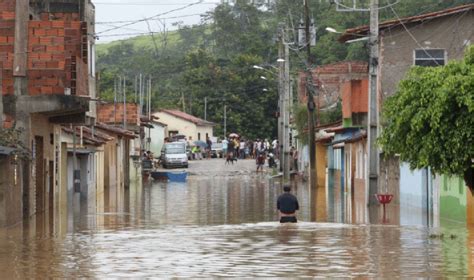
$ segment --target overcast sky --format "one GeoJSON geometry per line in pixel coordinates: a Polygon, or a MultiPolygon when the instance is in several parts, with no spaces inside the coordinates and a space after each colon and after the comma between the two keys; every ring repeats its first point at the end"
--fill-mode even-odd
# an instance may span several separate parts
{"type": "Polygon", "coordinates": [[[158,20],[154,18],[147,21],[143,20],[146,18],[156,17],[166,24],[166,29],[171,30],[178,28],[172,25],[178,23],[184,25],[198,24],[200,21],[200,15],[216,7],[220,0],[123,0],[92,0],[96,8],[96,32],[99,37],[98,43],[108,42],[138,35],[141,33],[149,33],[148,23],[152,32],[159,32],[163,30],[163,24],[158,20]],[[132,23],[138,20],[142,22],[132,23]]]}

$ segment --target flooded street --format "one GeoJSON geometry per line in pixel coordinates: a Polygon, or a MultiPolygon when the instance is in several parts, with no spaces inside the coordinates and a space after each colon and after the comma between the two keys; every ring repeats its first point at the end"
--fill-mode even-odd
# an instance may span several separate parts
{"type": "Polygon", "coordinates": [[[195,277],[341,277],[356,276],[392,278],[399,277],[461,277],[474,276],[473,262],[474,252],[474,230],[461,226],[457,229],[429,228],[422,225],[370,224],[340,223],[340,217],[351,216],[337,209],[338,205],[328,202],[325,189],[312,194],[304,183],[294,184],[293,190],[300,202],[299,224],[281,225],[277,222],[276,199],[281,192],[279,183],[270,179],[269,174],[254,174],[255,165],[252,160],[239,161],[234,165],[226,166],[222,160],[192,161],[187,183],[169,183],[146,181],[142,185],[133,185],[125,194],[124,204],[116,211],[96,211],[92,208],[76,211],[56,224],[51,224],[46,217],[38,217],[27,225],[2,230],[0,241],[0,267],[2,279],[35,278],[195,277]]]}

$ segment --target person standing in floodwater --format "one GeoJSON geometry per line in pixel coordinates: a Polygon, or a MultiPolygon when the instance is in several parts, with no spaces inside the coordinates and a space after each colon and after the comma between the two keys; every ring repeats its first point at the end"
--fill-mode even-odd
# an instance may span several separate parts
{"type": "Polygon", "coordinates": [[[294,195],[290,193],[291,189],[290,186],[285,186],[283,187],[284,193],[279,196],[277,202],[277,208],[279,211],[280,223],[296,223],[297,221],[296,215],[296,211],[299,210],[299,204],[297,199],[294,195]]]}

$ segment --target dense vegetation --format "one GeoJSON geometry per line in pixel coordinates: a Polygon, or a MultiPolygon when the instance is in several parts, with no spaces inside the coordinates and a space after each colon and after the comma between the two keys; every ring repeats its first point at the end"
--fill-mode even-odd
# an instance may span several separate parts
{"type": "Polygon", "coordinates": [[[401,160],[408,162],[413,169],[430,167],[436,174],[458,175],[464,178],[468,186],[473,190],[474,148],[474,47],[471,47],[466,53],[464,61],[451,61],[446,66],[432,67],[413,67],[405,79],[400,82],[398,92],[384,103],[384,109],[383,113],[385,124],[380,140],[383,150],[389,154],[399,154],[401,160]]]}
{"type": "MultiPolygon", "coordinates": [[[[292,39],[296,40],[292,28],[297,26],[303,15],[303,1],[287,0],[277,1],[272,7],[266,8],[246,4],[251,1],[240,0],[234,5],[222,4],[204,17],[201,25],[185,27],[165,35],[144,36],[98,46],[98,66],[100,73],[100,96],[105,99],[113,99],[114,78],[119,75],[126,76],[129,82],[127,89],[129,101],[134,99],[134,86],[132,82],[139,73],[153,76],[153,93],[152,104],[154,110],[161,108],[179,108],[199,117],[204,117],[204,103],[207,99],[207,119],[217,123],[216,135],[222,135],[224,118],[224,104],[227,108],[227,131],[236,131],[253,138],[258,137],[273,138],[276,134],[276,122],[273,116],[277,108],[277,89],[275,75],[264,71],[252,68],[253,65],[274,65],[277,58],[277,48],[275,42],[276,32],[280,23],[287,26],[292,39]],[[264,74],[269,80],[259,79],[264,74]]],[[[342,60],[367,60],[367,49],[364,43],[342,44],[337,42],[337,34],[325,32],[325,27],[329,26],[340,30],[368,23],[368,13],[354,12],[349,13],[337,12],[334,4],[330,1],[310,0],[310,8],[317,27],[317,44],[312,50],[314,65],[320,65],[342,60]]],[[[470,0],[421,0],[417,1],[403,0],[393,7],[400,16],[414,15],[470,2],[470,0]]],[[[292,72],[306,67],[304,54],[295,50],[291,54],[292,72]]],[[[390,9],[382,9],[380,14],[381,20],[395,17],[390,9]]],[[[381,0],[381,5],[386,4],[388,0],[381,0]]]]}

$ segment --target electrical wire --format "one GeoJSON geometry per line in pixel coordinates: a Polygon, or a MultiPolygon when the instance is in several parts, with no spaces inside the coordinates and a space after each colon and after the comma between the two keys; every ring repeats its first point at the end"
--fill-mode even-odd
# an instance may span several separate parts
{"type": "MultiPolygon", "coordinates": [[[[201,13],[196,13],[198,14],[193,14],[177,16],[169,17],[157,18],[153,18],[157,20],[176,19],[189,17],[196,16],[203,16],[203,14],[201,13]]],[[[135,20],[130,20],[126,21],[118,21],[100,22],[95,22],[95,25],[103,25],[114,24],[129,23],[137,21],[135,20]]]]}
{"type": "MultiPolygon", "coordinates": [[[[192,3],[151,3],[141,2],[133,3],[113,2],[94,2],[94,5],[107,5],[126,6],[176,6],[190,4],[192,3]]],[[[221,3],[217,2],[204,2],[204,1],[200,4],[205,5],[218,5],[221,3]]]]}
{"type": "Polygon", "coordinates": [[[96,33],[95,35],[99,35],[104,33],[122,28],[128,26],[141,22],[147,21],[148,20],[152,20],[160,17],[161,16],[172,13],[178,11],[183,10],[188,8],[199,4],[203,2],[203,0],[200,0],[200,1],[189,4],[179,8],[173,9],[169,11],[154,15],[154,16],[149,17],[142,19],[141,19],[128,23],[112,28],[101,31],[96,33]]]}
{"type": "MultiPolygon", "coordinates": [[[[350,7],[339,2],[341,0],[334,0],[334,2],[338,7],[342,7],[347,10],[342,11],[340,10],[342,12],[366,12],[370,11],[370,8],[362,8],[358,9],[353,7],[350,7]]],[[[380,7],[379,7],[375,10],[380,10],[388,8],[390,8],[400,2],[400,0],[396,0],[394,3],[390,3],[384,6],[380,7]]]]}
{"type": "Polygon", "coordinates": [[[441,66],[440,65],[435,58],[432,57],[426,50],[426,48],[421,45],[415,37],[406,26],[402,20],[393,8],[394,7],[390,7],[390,8],[398,20],[405,30],[416,44],[422,49],[425,54],[429,57],[439,66],[441,66]]]}

